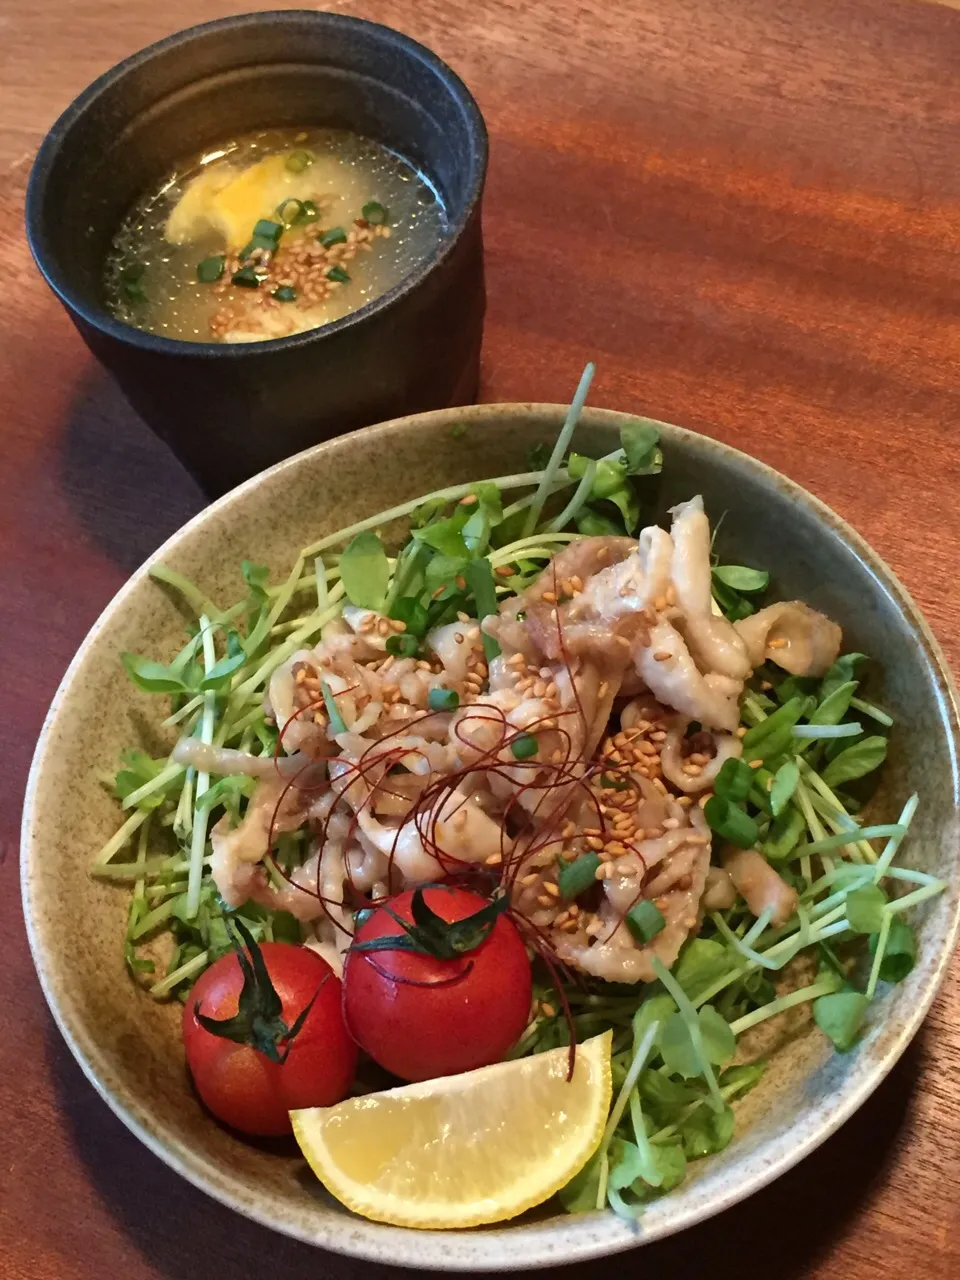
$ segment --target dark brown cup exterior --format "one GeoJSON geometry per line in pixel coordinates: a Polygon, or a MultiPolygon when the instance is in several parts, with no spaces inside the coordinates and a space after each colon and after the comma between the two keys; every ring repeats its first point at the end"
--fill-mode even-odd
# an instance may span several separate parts
{"type": "Polygon", "coordinates": [[[37,154],[27,194],[27,232],[34,258],[94,354],[113,375],[134,408],[212,497],[288,455],[357,427],[430,409],[470,403],[476,398],[485,300],[480,207],[487,163],[487,133],[477,105],[458,77],[429,50],[390,28],[338,14],[287,10],[246,15],[193,27],[146,49],[109,71],[81,95],[56,123],[37,154]],[[179,157],[255,129],[308,124],[350,129],[382,142],[424,171],[437,187],[448,213],[449,233],[436,254],[391,291],[352,315],[294,337],[253,344],[190,343],[151,335],[115,320],[103,306],[102,271],[110,240],[126,211],[179,157]]]}

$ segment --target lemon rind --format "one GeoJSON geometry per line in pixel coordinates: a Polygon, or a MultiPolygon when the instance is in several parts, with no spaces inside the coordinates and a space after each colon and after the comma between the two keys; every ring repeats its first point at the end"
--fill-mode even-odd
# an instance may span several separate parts
{"type": "MultiPolygon", "coordinates": [[[[370,1220],[399,1227],[440,1230],[459,1229],[507,1221],[548,1200],[580,1171],[596,1151],[603,1135],[612,1099],[612,1079],[610,1061],[610,1033],[594,1038],[607,1043],[598,1044],[589,1054],[590,1070],[600,1074],[599,1088],[592,1095],[594,1113],[581,1141],[567,1152],[559,1165],[552,1165],[549,1178],[537,1179],[535,1173],[496,1197],[460,1205],[447,1202],[405,1200],[389,1194],[371,1196],[369,1184],[359,1184],[341,1174],[335,1162],[326,1159],[326,1146],[308,1131],[305,1118],[311,1115],[311,1110],[290,1112],[294,1134],[309,1165],[322,1184],[348,1209],[370,1220]]],[[[422,1086],[405,1087],[403,1092],[425,1092],[430,1082],[422,1086]]]]}

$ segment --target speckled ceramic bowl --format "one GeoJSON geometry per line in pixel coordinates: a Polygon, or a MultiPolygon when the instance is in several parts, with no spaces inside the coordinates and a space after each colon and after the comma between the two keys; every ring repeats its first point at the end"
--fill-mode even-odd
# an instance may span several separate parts
{"type": "MultiPolygon", "coordinates": [[[[607,1213],[568,1218],[547,1207],[513,1224],[473,1231],[422,1234],[372,1223],[348,1214],[304,1173],[304,1162],[244,1145],[204,1115],[186,1081],[178,1032],[179,1008],[158,1006],[133,989],[120,958],[127,894],[88,879],[88,859],[117,825],[117,810],[95,779],[112,768],[119,749],[156,730],[163,713],[160,702],[136,693],[122,676],[118,654],[127,648],[166,658],[181,644],[183,619],[167,595],[140,569],[107,607],[70,666],[47,717],[30,774],[23,827],[23,901],[34,958],[52,1013],[87,1076],[117,1114],[156,1154],[200,1188],[242,1213],[295,1237],[359,1258],[444,1270],[532,1268],[607,1254],[681,1230],[751,1194],[793,1165],[835,1131],[880,1083],[919,1027],[948,963],[958,921],[958,726],[955,700],[941,654],[918,612],[889,570],[850,528],[799,487],[742,454],[683,429],[664,429],[666,463],[656,496],[657,511],[700,491],[714,520],[726,511],[721,540],[725,558],[767,564],[779,594],[804,598],[843,624],[847,648],[868,650],[886,673],[879,693],[899,719],[878,807],[893,814],[914,788],[923,797],[905,859],[950,881],[950,889],[918,914],[920,953],[914,973],[879,1004],[860,1046],[847,1056],[834,1055],[814,1029],[792,1044],[742,1106],[738,1136],[725,1152],[701,1163],[682,1189],[650,1205],[636,1229],[607,1213]]],[[[153,556],[188,575],[224,604],[240,594],[239,562],[248,557],[286,574],[298,549],[328,531],[440,485],[523,470],[528,446],[554,437],[564,410],[555,406],[501,405],[427,414],[338,438],[282,463],[227,495],[192,521],[153,556]],[[467,432],[451,434],[453,422],[465,422],[467,432]]],[[[616,446],[617,414],[591,410],[584,417],[577,448],[599,455],[616,446]]]]}

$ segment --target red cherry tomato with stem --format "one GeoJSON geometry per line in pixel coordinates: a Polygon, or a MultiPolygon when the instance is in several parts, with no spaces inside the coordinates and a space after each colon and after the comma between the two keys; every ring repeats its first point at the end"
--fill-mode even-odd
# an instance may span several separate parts
{"type": "Polygon", "coordinates": [[[514,923],[487,899],[459,887],[435,886],[401,894],[376,909],[358,928],[344,970],[344,1017],[351,1034],[378,1064],[404,1080],[416,1081],[463,1072],[502,1060],[521,1035],[529,1019],[532,995],[531,969],[526,949],[514,923]],[[414,925],[414,940],[395,917],[414,925]]]}
{"type": "Polygon", "coordinates": [[[208,968],[196,982],[184,1007],[182,1023],[186,1060],[200,1097],[212,1113],[224,1123],[247,1134],[265,1136],[290,1133],[289,1110],[338,1103],[348,1094],[355,1073],[357,1050],[343,1023],[340,981],[323,958],[305,946],[267,942],[257,945],[245,930],[246,951],[224,955],[208,968]],[[245,1013],[239,1013],[241,993],[245,992],[245,1013]]]}

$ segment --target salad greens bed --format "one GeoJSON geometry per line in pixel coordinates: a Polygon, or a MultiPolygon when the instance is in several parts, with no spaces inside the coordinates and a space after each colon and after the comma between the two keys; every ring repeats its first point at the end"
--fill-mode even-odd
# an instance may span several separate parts
{"type": "MultiPolygon", "coordinates": [[[[609,1206],[627,1216],[683,1179],[686,1163],[725,1148],[735,1130],[731,1103],[757,1084],[765,1067],[750,1050],[752,1029],[803,1005],[841,1053],[853,1047],[881,985],[901,981],[913,967],[917,944],[904,913],[946,887],[934,877],[893,863],[918,805],[912,795],[894,823],[860,822],[866,787],[884,761],[892,718],[861,691],[866,655],[843,654],[823,679],[796,678],[770,666],[756,672],[742,701],[744,758],[725,762],[703,812],[722,842],[759,850],[799,894],[799,906],[785,925],[771,926],[769,911],[754,920],[743,904],[708,914],[698,935],[686,944],[671,973],[658,964],[658,982],[639,989],[590,980],[565,986],[569,1023],[546,981],[538,988],[534,1017],[512,1055],[532,1054],[613,1028],[615,1100],[599,1152],[560,1197],[570,1211],[609,1206]]],[[[536,578],[553,554],[578,535],[635,533],[639,525],[642,478],[661,471],[658,424],[643,418],[623,419],[620,450],[597,460],[569,449],[594,369],[588,366],[554,447],[533,452],[528,472],[448,487],[356,523],[303,548],[286,580],[271,584],[268,566],[243,562],[244,597],[225,607],[170,568],[155,566],[151,576],[176,592],[191,614],[186,642],[170,663],[124,653],[123,663],[136,688],[172,700],[164,726],[207,743],[269,758],[277,748],[277,728],[264,714],[263,696],[271,674],[300,647],[313,644],[347,604],[380,611],[406,625],[386,643],[395,655],[419,655],[427,631],[464,613],[481,619],[536,578]],[[380,533],[401,520],[408,532],[393,556],[380,533]]],[[[221,777],[133,748],[107,783],[125,811],[125,821],[94,858],[93,876],[133,888],[123,946],[130,974],[156,998],[185,998],[198,974],[233,946],[227,922],[238,917],[256,940],[301,941],[301,925],[289,914],[249,904],[233,912],[219,898],[209,870],[209,830],[224,815],[238,823],[257,780],[244,775],[221,777]]],[[[715,563],[712,583],[718,607],[733,621],[754,613],[770,582],[762,569],[715,563]]],[[[306,858],[306,832],[279,835],[272,854],[287,874],[306,858]]],[[[498,652],[494,639],[485,636],[488,659],[498,652]]]]}

